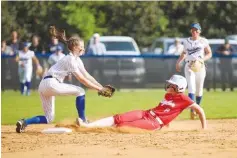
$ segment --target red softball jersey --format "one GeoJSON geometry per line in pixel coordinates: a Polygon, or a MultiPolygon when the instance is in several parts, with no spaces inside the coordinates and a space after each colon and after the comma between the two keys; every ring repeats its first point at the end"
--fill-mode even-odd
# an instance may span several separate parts
{"type": "Polygon", "coordinates": [[[166,93],[164,98],[159,104],[159,105],[152,109],[149,110],[151,110],[163,121],[164,125],[166,125],[178,116],[183,110],[187,108],[195,102],[190,99],[190,98],[182,93],[181,93],[177,95],[173,95],[170,93],[166,93]]]}

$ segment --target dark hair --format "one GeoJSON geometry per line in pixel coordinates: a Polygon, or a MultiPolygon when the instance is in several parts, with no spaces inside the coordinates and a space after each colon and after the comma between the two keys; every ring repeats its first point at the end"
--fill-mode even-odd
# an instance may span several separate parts
{"type": "Polygon", "coordinates": [[[67,45],[68,49],[72,51],[73,47],[76,46],[80,45],[80,42],[84,42],[83,41],[80,37],[76,36],[73,36],[69,38],[66,37],[66,33],[65,30],[60,30],[58,29],[54,26],[50,26],[49,31],[51,36],[58,38],[59,40],[63,42],[67,45]]]}
{"type": "Polygon", "coordinates": [[[31,36],[31,40],[32,39],[35,37],[39,39],[40,39],[40,36],[36,34],[34,34],[31,36]]]}

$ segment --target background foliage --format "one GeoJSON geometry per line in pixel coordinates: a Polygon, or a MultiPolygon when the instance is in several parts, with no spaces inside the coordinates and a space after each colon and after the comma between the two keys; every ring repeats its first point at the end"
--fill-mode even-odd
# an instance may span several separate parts
{"type": "Polygon", "coordinates": [[[60,28],[66,29],[69,35],[77,33],[87,41],[95,31],[104,35],[124,35],[134,37],[140,46],[147,46],[151,44],[153,39],[162,36],[168,36],[172,37],[177,36],[189,36],[189,31],[188,26],[193,22],[200,22],[203,29],[203,35],[208,38],[223,38],[227,35],[236,33],[237,27],[237,1],[213,2],[191,2],[173,1],[161,2],[144,2],[136,1],[130,2],[126,1],[120,2],[115,2],[111,1],[107,2],[100,1],[94,2],[89,1],[85,2],[79,1],[76,2],[72,1],[58,1],[60,2],[52,1],[9,1],[2,1],[2,18],[2,39],[9,39],[12,30],[17,30],[19,33],[22,40],[27,40],[34,34],[39,34],[45,42],[49,40],[47,32],[48,26],[53,24],[60,28]]]}

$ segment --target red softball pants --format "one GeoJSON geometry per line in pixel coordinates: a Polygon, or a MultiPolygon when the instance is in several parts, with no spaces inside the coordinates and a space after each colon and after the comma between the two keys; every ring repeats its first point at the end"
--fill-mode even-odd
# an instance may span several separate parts
{"type": "Polygon", "coordinates": [[[161,127],[161,126],[154,117],[149,114],[148,111],[139,110],[133,111],[121,114],[118,114],[114,116],[113,115],[115,123],[117,127],[132,127],[144,129],[149,130],[153,130],[160,129],[161,127]]]}

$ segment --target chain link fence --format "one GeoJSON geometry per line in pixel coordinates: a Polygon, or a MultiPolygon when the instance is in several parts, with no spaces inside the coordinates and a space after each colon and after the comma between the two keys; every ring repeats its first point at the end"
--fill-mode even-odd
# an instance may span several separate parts
{"type": "MultiPolygon", "coordinates": [[[[169,78],[173,74],[177,73],[175,69],[175,65],[178,57],[176,56],[86,56],[81,58],[82,59],[86,68],[90,74],[102,84],[109,84],[113,85],[119,89],[122,88],[164,88],[165,80],[169,78]]],[[[219,57],[214,57],[206,62],[207,73],[204,86],[207,90],[211,89],[237,87],[237,56],[227,58],[219,57]]],[[[2,57],[1,62],[2,69],[1,73],[2,77],[2,90],[18,90],[19,88],[18,66],[13,57],[2,57]]],[[[35,67],[32,78],[32,89],[37,89],[41,78],[35,74],[35,67]]],[[[43,67],[47,67],[47,57],[38,56],[38,58],[43,67]]],[[[76,85],[83,86],[73,77],[72,81],[65,80],[66,83],[71,83],[76,85]]],[[[182,72],[178,74],[184,75],[183,67],[182,72]]]]}

